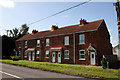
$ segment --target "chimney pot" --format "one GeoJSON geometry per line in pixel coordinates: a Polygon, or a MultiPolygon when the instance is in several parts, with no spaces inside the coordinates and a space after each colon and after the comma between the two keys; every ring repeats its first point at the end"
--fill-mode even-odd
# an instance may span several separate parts
{"type": "Polygon", "coordinates": [[[84,25],[88,23],[86,20],[81,18],[80,23],[80,25],[84,25]]]}
{"type": "Polygon", "coordinates": [[[52,25],[52,31],[59,29],[58,28],[58,26],[54,25],[52,25]]]}
{"type": "Polygon", "coordinates": [[[33,30],[32,33],[32,34],[36,34],[38,31],[37,30],[33,30]]]}

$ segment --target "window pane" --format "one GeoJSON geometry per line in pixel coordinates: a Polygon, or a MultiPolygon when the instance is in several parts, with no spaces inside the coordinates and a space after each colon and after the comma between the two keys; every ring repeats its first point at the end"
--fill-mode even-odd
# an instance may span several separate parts
{"type": "Polygon", "coordinates": [[[40,40],[37,40],[37,46],[40,46],[40,40]]]}
{"type": "Polygon", "coordinates": [[[69,59],[69,51],[67,49],[64,53],[64,58],[69,59]]]}
{"type": "Polygon", "coordinates": [[[80,60],[85,59],[85,51],[84,50],[80,50],[79,53],[79,58],[80,60]]]}
{"type": "Polygon", "coordinates": [[[26,58],[27,56],[27,52],[25,50],[24,54],[25,53],[24,57],[26,58]]]}
{"type": "Polygon", "coordinates": [[[49,51],[46,51],[46,58],[49,58],[49,51]]]}
{"type": "Polygon", "coordinates": [[[27,47],[27,41],[25,41],[25,47],[27,47]]]}
{"type": "Polygon", "coordinates": [[[65,45],[69,45],[69,36],[66,36],[64,39],[65,45]]]}
{"type": "Polygon", "coordinates": [[[85,43],[85,39],[84,34],[80,34],[82,35],[79,35],[79,43],[81,44],[85,43]]]}
{"type": "Polygon", "coordinates": [[[36,57],[39,58],[40,51],[37,51],[36,57]]]}
{"type": "Polygon", "coordinates": [[[85,58],[85,55],[81,55],[80,58],[85,58]]]}
{"type": "Polygon", "coordinates": [[[84,54],[84,51],[80,51],[80,54],[84,54]]]}
{"type": "Polygon", "coordinates": [[[46,39],[46,46],[49,46],[49,39],[46,39]]]}

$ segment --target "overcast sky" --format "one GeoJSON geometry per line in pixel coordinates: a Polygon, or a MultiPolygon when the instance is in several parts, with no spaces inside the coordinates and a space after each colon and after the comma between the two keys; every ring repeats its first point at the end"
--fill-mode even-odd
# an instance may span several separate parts
{"type": "MultiPolygon", "coordinates": [[[[113,46],[117,45],[118,43],[118,35],[117,20],[117,16],[115,6],[113,6],[113,3],[115,2],[90,2],[75,8],[68,11],[52,17],[37,23],[29,26],[30,27],[29,32],[31,33],[32,30],[35,29],[39,31],[47,30],[51,29],[52,24],[53,25],[57,25],[60,27],[62,27],[72,25],[79,24],[79,22],[81,18],[85,19],[89,22],[103,19],[105,20],[107,27],[110,33],[111,38],[111,42],[113,46]]],[[[30,23],[38,20],[51,15],[55,13],[73,6],[78,4],[82,2],[47,2],[33,2],[35,1],[29,2],[16,2],[9,0],[11,1],[5,2],[0,2],[0,34],[2,35],[6,34],[6,31],[4,30],[9,30],[14,28],[17,27],[17,28],[21,26],[21,25],[27,23],[25,24],[30,24],[30,23]]]]}

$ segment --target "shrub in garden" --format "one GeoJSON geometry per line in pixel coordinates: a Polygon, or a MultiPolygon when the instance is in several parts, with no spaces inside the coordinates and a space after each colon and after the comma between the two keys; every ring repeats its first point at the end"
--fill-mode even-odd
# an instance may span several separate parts
{"type": "Polygon", "coordinates": [[[14,61],[16,61],[20,60],[20,57],[16,56],[11,56],[11,59],[14,61]]]}
{"type": "Polygon", "coordinates": [[[107,61],[106,57],[103,56],[102,61],[101,59],[101,64],[104,70],[105,69],[107,68],[107,61]]]}

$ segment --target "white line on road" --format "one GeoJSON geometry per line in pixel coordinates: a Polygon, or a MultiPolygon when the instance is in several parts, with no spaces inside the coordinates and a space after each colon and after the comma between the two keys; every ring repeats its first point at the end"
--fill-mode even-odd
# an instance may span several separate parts
{"type": "Polygon", "coordinates": [[[21,78],[15,75],[12,75],[12,74],[1,71],[0,72],[0,73],[4,73],[5,74],[16,78],[20,78],[21,80],[21,78]]]}

